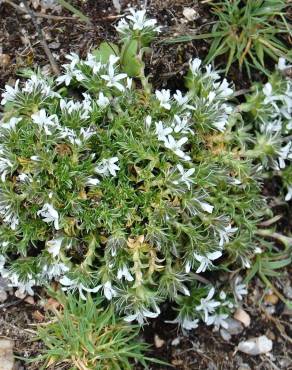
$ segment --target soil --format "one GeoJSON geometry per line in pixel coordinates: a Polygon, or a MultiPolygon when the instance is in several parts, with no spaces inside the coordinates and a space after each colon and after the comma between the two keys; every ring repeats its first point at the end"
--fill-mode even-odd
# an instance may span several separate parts
{"type": "MultiPolygon", "coordinates": [[[[259,370],[292,369],[292,312],[280,301],[269,303],[267,299],[271,294],[256,278],[242,307],[251,315],[251,325],[240,334],[232,337],[231,341],[224,341],[219,333],[214,333],[210,328],[203,326],[187,333],[178,332],[177,326],[165,323],[171,310],[171,304],[165,304],[162,315],[156,320],[151,321],[141,334],[151,347],[148,355],[162,359],[173,366],[150,365],[153,370],[172,369],[186,370],[193,369],[215,370],[254,369],[259,370]],[[273,341],[273,351],[267,355],[251,357],[236,351],[239,341],[264,334],[273,341]],[[155,334],[162,340],[160,349],[155,346],[155,334]]],[[[189,31],[208,32],[213,19],[206,1],[186,0],[149,0],[147,6],[148,12],[157,18],[163,30],[158,40],[154,43],[152,57],[148,61],[147,66],[154,87],[167,87],[171,89],[182,88],[182,77],[187,68],[189,59],[196,57],[205,58],[209,45],[203,40],[171,45],[166,45],[160,42],[167,38],[184,34],[189,31]],[[192,22],[187,23],[182,12],[185,7],[190,7],[198,11],[199,17],[192,22]]],[[[103,40],[116,41],[114,25],[120,16],[115,9],[111,0],[70,1],[79,9],[90,18],[91,26],[81,22],[68,11],[56,6],[52,9],[45,9],[38,0],[30,0],[29,5],[39,15],[54,15],[59,19],[50,19],[38,16],[37,20],[56,62],[60,66],[65,60],[64,56],[71,51],[75,51],[82,57],[103,40]]],[[[48,72],[51,68],[31,18],[22,9],[19,2],[15,1],[17,9],[11,5],[11,1],[0,0],[0,88],[16,79],[21,68],[41,68],[48,72]]],[[[44,311],[42,302],[45,294],[41,292],[31,301],[20,300],[12,296],[0,306],[0,336],[12,338],[15,342],[15,354],[20,357],[17,361],[17,369],[36,370],[40,368],[40,364],[27,364],[23,358],[30,359],[40,353],[43,344],[34,340],[36,326],[43,319],[44,311]]],[[[270,204],[276,213],[284,215],[276,226],[281,231],[289,232],[292,228],[291,208],[279,203],[279,183],[275,181],[264,184],[263,192],[270,195],[270,204]]],[[[234,67],[228,77],[234,81],[237,89],[249,88],[249,79],[234,67]]],[[[280,278],[275,278],[273,282],[285,296],[285,288],[290,286],[289,277],[292,271],[287,269],[280,278]]],[[[122,13],[128,5],[141,6],[142,2],[135,0],[131,1],[121,0],[122,13]]],[[[54,367],[53,370],[66,369],[63,367],[54,367]]]]}

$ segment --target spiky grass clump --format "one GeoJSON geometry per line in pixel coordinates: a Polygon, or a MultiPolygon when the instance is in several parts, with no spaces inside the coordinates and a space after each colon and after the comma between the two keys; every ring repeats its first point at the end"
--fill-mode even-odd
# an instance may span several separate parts
{"type": "Polygon", "coordinates": [[[104,309],[101,297],[94,300],[88,295],[86,303],[70,294],[66,297],[60,294],[57,298],[63,308],[59,311],[55,310],[55,314],[48,317],[50,321],[38,326],[38,339],[41,340],[44,346],[43,353],[33,360],[42,363],[40,369],[44,369],[48,366],[52,366],[69,365],[72,370],[76,369],[81,370],[128,370],[133,369],[133,364],[139,362],[147,369],[146,361],[150,360],[142,354],[149,347],[137,338],[139,330],[137,326],[127,324],[120,319],[116,318],[113,307],[104,309]]]}

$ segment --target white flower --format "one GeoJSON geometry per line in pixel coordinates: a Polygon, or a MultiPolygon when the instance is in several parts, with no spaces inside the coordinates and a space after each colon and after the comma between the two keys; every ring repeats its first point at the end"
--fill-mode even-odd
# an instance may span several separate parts
{"type": "Polygon", "coordinates": [[[117,31],[118,32],[122,34],[125,34],[129,32],[129,24],[127,22],[125,18],[122,18],[119,22],[117,26],[115,26],[115,27],[117,31]]]}
{"type": "Polygon", "coordinates": [[[104,108],[108,106],[110,102],[110,100],[102,93],[104,92],[99,92],[99,96],[96,102],[97,102],[97,104],[100,108],[104,108]]]}
{"type": "Polygon", "coordinates": [[[232,229],[231,224],[227,225],[229,226],[222,228],[224,229],[218,230],[220,237],[219,246],[222,247],[225,243],[229,243],[229,236],[236,232],[239,229],[235,227],[233,228],[232,229]]]}
{"type": "Polygon", "coordinates": [[[100,183],[99,179],[91,177],[88,177],[86,183],[86,185],[91,186],[95,186],[99,184],[100,183]]]}
{"type": "Polygon", "coordinates": [[[37,212],[37,215],[41,215],[39,216],[43,217],[43,221],[47,223],[52,222],[54,223],[54,226],[56,230],[58,230],[60,229],[59,224],[59,217],[58,213],[54,208],[53,206],[47,203],[45,203],[42,208],[42,209],[37,212]]]}
{"type": "Polygon", "coordinates": [[[204,322],[206,323],[208,322],[209,314],[210,313],[214,312],[216,307],[220,306],[220,302],[213,300],[212,299],[214,295],[215,291],[214,287],[212,287],[209,292],[206,298],[202,298],[200,301],[200,306],[199,304],[196,308],[197,311],[203,311],[204,315],[204,322]]]}
{"type": "Polygon", "coordinates": [[[6,272],[8,273],[4,276],[10,280],[10,283],[7,285],[16,288],[17,288],[17,293],[18,293],[22,295],[28,294],[32,296],[34,295],[34,291],[32,289],[33,286],[35,286],[36,282],[35,280],[31,278],[31,275],[28,275],[28,279],[30,280],[20,280],[18,275],[15,273],[10,274],[12,273],[6,272]]]}
{"type": "MultiPolygon", "coordinates": [[[[162,122],[160,121],[155,123],[156,129],[155,134],[156,132],[159,141],[165,141],[167,135],[171,133],[172,133],[173,129],[170,127],[164,127],[162,122]]],[[[148,117],[152,118],[149,116],[148,116],[148,117]]]]}
{"type": "Polygon", "coordinates": [[[214,206],[210,205],[209,203],[197,200],[203,210],[211,214],[213,212],[214,206]]]}
{"type": "Polygon", "coordinates": [[[268,97],[272,95],[272,87],[271,82],[270,84],[269,82],[265,84],[263,88],[263,91],[264,95],[268,97]]]}
{"type": "Polygon", "coordinates": [[[148,130],[150,127],[152,123],[152,117],[149,115],[147,115],[145,119],[145,128],[148,130]]]}
{"type": "Polygon", "coordinates": [[[165,138],[164,143],[165,147],[171,150],[179,157],[185,160],[190,160],[191,158],[183,152],[181,148],[188,140],[188,138],[187,137],[183,137],[177,141],[174,139],[172,135],[169,135],[165,138]]]}
{"type": "MultiPolygon", "coordinates": [[[[125,88],[119,81],[127,77],[127,74],[123,73],[115,75],[115,70],[113,64],[114,64],[114,60],[112,57],[108,66],[108,74],[106,75],[101,75],[101,78],[108,82],[107,83],[106,86],[110,87],[114,87],[118,89],[118,90],[122,92],[126,89],[125,88]]],[[[113,57],[115,56],[110,56],[113,57]]]]}
{"type": "Polygon", "coordinates": [[[237,276],[234,282],[234,292],[235,296],[238,300],[242,300],[243,299],[243,295],[246,295],[248,293],[246,284],[242,283],[241,284],[242,278],[239,276],[237,276]]]}
{"type": "Polygon", "coordinates": [[[172,109],[171,108],[171,104],[169,103],[170,99],[170,90],[162,89],[161,91],[157,90],[155,92],[156,97],[159,101],[160,103],[160,107],[162,107],[168,110],[172,109]]]}
{"type": "Polygon", "coordinates": [[[206,77],[210,78],[214,81],[218,80],[220,77],[218,73],[214,70],[213,69],[212,65],[210,64],[205,67],[206,71],[206,77]]]}
{"type": "Polygon", "coordinates": [[[214,251],[216,252],[207,253],[206,256],[202,256],[195,253],[194,254],[195,259],[199,262],[200,262],[200,265],[196,271],[196,273],[198,273],[205,272],[206,270],[209,266],[213,266],[212,261],[213,261],[221,257],[222,256],[222,252],[220,251],[214,251]]]}
{"type": "Polygon", "coordinates": [[[183,98],[182,92],[180,90],[176,90],[176,94],[173,95],[174,98],[179,106],[181,106],[185,105],[188,101],[188,96],[184,96],[183,98]]]}
{"type": "MultiPolygon", "coordinates": [[[[140,10],[136,11],[132,8],[129,9],[129,10],[131,14],[125,17],[134,23],[132,24],[133,30],[138,30],[140,31],[144,29],[149,27],[154,28],[157,22],[155,19],[149,19],[147,20],[145,16],[146,14],[146,10],[140,10]]],[[[159,26],[154,29],[158,32],[160,31],[159,26]]]]}
{"type": "Polygon", "coordinates": [[[292,159],[292,141],[290,141],[283,147],[279,150],[278,150],[277,154],[279,155],[278,160],[279,164],[279,168],[282,169],[286,167],[286,165],[285,160],[290,159],[292,159]]]}
{"type": "Polygon", "coordinates": [[[283,71],[284,70],[292,67],[292,65],[287,65],[286,63],[286,59],[282,57],[280,57],[278,62],[277,67],[280,71],[283,71]]]}
{"type": "Polygon", "coordinates": [[[101,288],[103,289],[104,295],[108,301],[109,300],[110,300],[117,295],[117,293],[115,289],[112,286],[110,281],[108,281],[103,284],[99,285],[96,287],[97,291],[101,288]]]}
{"type": "Polygon", "coordinates": [[[126,86],[129,91],[130,90],[132,86],[133,79],[128,77],[127,78],[126,86]]]}
{"type": "Polygon", "coordinates": [[[15,84],[14,88],[8,85],[5,85],[5,91],[0,95],[2,96],[1,105],[5,105],[6,103],[14,100],[16,96],[19,91],[19,80],[17,80],[15,84]]]}
{"type": "Polygon", "coordinates": [[[42,109],[36,113],[32,114],[31,117],[34,123],[36,123],[40,128],[44,129],[44,130],[47,135],[51,135],[53,133],[50,131],[50,127],[53,128],[57,128],[59,127],[58,123],[58,119],[56,115],[52,115],[50,116],[46,113],[45,109],[42,109]]]}
{"type": "Polygon", "coordinates": [[[131,322],[137,320],[140,325],[142,325],[144,322],[145,318],[156,318],[160,314],[160,310],[157,306],[156,308],[156,312],[152,312],[145,308],[140,311],[137,311],[133,314],[129,315],[124,318],[124,321],[129,322],[131,322]]]}
{"type": "Polygon", "coordinates": [[[4,157],[0,157],[0,165],[1,181],[4,182],[5,182],[6,176],[9,171],[13,168],[13,163],[8,159],[4,157]]]}
{"type": "Polygon", "coordinates": [[[57,257],[59,254],[63,240],[63,238],[56,238],[58,239],[54,239],[47,241],[48,251],[53,257],[57,257]]]}
{"type": "Polygon", "coordinates": [[[202,61],[198,58],[196,58],[192,60],[191,59],[189,63],[190,69],[193,75],[196,75],[200,68],[202,61]]]}
{"type": "Polygon", "coordinates": [[[73,69],[80,61],[80,58],[79,58],[78,54],[74,53],[75,52],[70,52],[70,54],[68,54],[64,57],[72,62],[70,63],[72,64],[70,64],[73,69]]]}
{"type": "Polygon", "coordinates": [[[197,319],[191,320],[187,318],[184,318],[181,323],[181,327],[184,329],[189,330],[196,329],[198,326],[199,320],[197,319]]]}
{"type": "Polygon", "coordinates": [[[189,132],[193,133],[193,131],[189,128],[188,127],[188,119],[185,117],[184,117],[181,119],[178,115],[174,115],[174,121],[172,124],[173,130],[175,133],[179,133],[180,132],[185,133],[189,132]]]}
{"type": "Polygon", "coordinates": [[[96,287],[91,289],[86,287],[81,283],[76,280],[72,280],[66,276],[63,276],[59,281],[62,286],[63,284],[63,286],[62,290],[67,291],[73,290],[72,291],[78,290],[78,291],[80,295],[81,299],[86,300],[86,298],[84,294],[83,295],[83,291],[88,292],[96,293],[100,288],[100,286],[96,287]]]}
{"type": "Polygon", "coordinates": [[[5,128],[3,129],[10,130],[15,130],[16,126],[22,119],[23,118],[19,118],[13,117],[7,122],[3,123],[0,124],[0,129],[5,128]]]}
{"type": "Polygon", "coordinates": [[[123,278],[124,276],[127,281],[133,281],[134,279],[131,274],[126,265],[123,265],[123,267],[118,269],[117,276],[117,277],[120,281],[122,278],[122,276],[123,278]]]}
{"type": "Polygon", "coordinates": [[[101,163],[96,167],[95,168],[95,172],[96,172],[102,175],[107,176],[109,175],[116,176],[116,171],[120,170],[120,167],[115,164],[119,160],[118,157],[114,157],[107,159],[103,159],[101,163]]]}
{"type": "Polygon", "coordinates": [[[77,81],[81,81],[85,79],[85,77],[81,71],[77,69],[75,69],[70,65],[64,65],[65,70],[65,74],[62,75],[57,78],[56,81],[60,84],[65,83],[66,86],[70,86],[69,85],[72,79],[76,78],[77,81]]]}
{"type": "Polygon", "coordinates": [[[42,273],[42,277],[48,279],[49,281],[53,279],[59,278],[61,276],[65,273],[69,271],[69,267],[67,266],[63,263],[54,263],[52,264],[43,266],[42,273]]]}
{"type": "Polygon", "coordinates": [[[101,69],[103,66],[101,62],[96,60],[96,57],[93,55],[89,53],[88,52],[87,59],[84,63],[85,65],[89,66],[92,70],[93,74],[97,74],[101,69]]]}
{"type": "Polygon", "coordinates": [[[288,189],[288,191],[285,197],[285,201],[290,201],[292,198],[292,186],[288,186],[287,191],[288,189]]]}
{"type": "Polygon", "coordinates": [[[218,88],[217,92],[220,97],[225,98],[226,98],[233,94],[233,90],[229,87],[229,85],[228,81],[224,78],[221,84],[217,83],[214,84],[214,87],[218,88]]]}
{"type": "Polygon", "coordinates": [[[218,331],[220,327],[222,327],[226,329],[228,329],[228,324],[226,321],[227,317],[228,319],[228,314],[214,314],[216,315],[209,316],[207,322],[206,320],[206,325],[208,325],[208,326],[213,324],[216,331],[218,331]]]}
{"type": "Polygon", "coordinates": [[[188,170],[186,172],[181,164],[178,164],[177,167],[181,175],[179,181],[173,181],[173,183],[177,185],[178,183],[183,182],[186,184],[188,189],[190,190],[191,186],[191,185],[194,181],[189,177],[192,176],[195,171],[194,167],[188,170]]]}

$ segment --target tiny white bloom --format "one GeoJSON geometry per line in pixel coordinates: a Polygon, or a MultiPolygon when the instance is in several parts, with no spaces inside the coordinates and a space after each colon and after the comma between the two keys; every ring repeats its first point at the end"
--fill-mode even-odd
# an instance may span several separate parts
{"type": "Polygon", "coordinates": [[[154,19],[146,19],[146,11],[145,9],[136,11],[132,8],[129,9],[131,15],[126,16],[126,18],[133,22],[132,23],[133,30],[138,30],[140,31],[144,29],[149,27],[154,29],[155,31],[160,32],[159,27],[155,27],[157,21],[154,19]]]}
{"type": "Polygon", "coordinates": [[[50,128],[57,128],[59,127],[58,120],[57,116],[55,114],[50,116],[46,113],[45,109],[42,109],[36,113],[32,114],[31,117],[34,123],[36,123],[40,128],[44,129],[44,130],[47,135],[51,135],[52,133],[50,130],[50,128]]]}
{"type": "Polygon", "coordinates": [[[288,191],[285,197],[285,201],[290,201],[292,198],[292,186],[288,186],[287,191],[288,189],[288,191]]]}
{"type": "Polygon", "coordinates": [[[86,185],[91,186],[95,186],[99,184],[100,183],[99,179],[91,177],[88,177],[86,181],[86,185]]]}
{"type": "Polygon", "coordinates": [[[15,130],[16,126],[22,119],[23,118],[20,118],[12,117],[9,121],[4,123],[5,122],[1,123],[0,124],[0,129],[3,128],[7,130],[15,130]]]}
{"type": "Polygon", "coordinates": [[[162,122],[160,121],[155,123],[156,130],[155,132],[159,141],[163,141],[164,142],[167,135],[171,133],[172,133],[173,129],[170,127],[164,127],[162,122]]]}
{"type": "MultiPolygon", "coordinates": [[[[127,74],[123,73],[119,74],[115,74],[115,70],[113,65],[114,61],[114,59],[112,58],[112,62],[109,63],[108,68],[108,74],[106,75],[101,75],[101,78],[107,81],[106,86],[110,87],[114,87],[118,89],[118,90],[122,92],[126,89],[125,88],[119,81],[126,78],[127,76],[127,74]]],[[[110,55],[113,57],[115,56],[110,55]]]]}
{"type": "Polygon", "coordinates": [[[213,266],[212,261],[213,261],[221,257],[222,256],[222,252],[220,251],[214,251],[216,252],[207,253],[206,256],[204,256],[194,253],[194,256],[197,261],[200,262],[200,265],[196,271],[196,273],[198,273],[205,272],[209,266],[213,266]]]}
{"type": "Polygon", "coordinates": [[[8,102],[15,100],[15,98],[17,94],[19,91],[19,80],[17,80],[15,84],[14,88],[8,85],[5,85],[5,91],[0,95],[2,96],[1,105],[5,105],[8,102]]]}
{"type": "Polygon", "coordinates": [[[190,69],[193,75],[196,75],[200,68],[202,61],[198,58],[194,58],[196,59],[190,60],[189,65],[190,65],[190,69]]]}
{"type": "Polygon", "coordinates": [[[103,284],[102,284],[95,288],[99,290],[101,287],[103,290],[104,295],[108,301],[109,300],[110,300],[117,295],[117,294],[116,290],[112,287],[112,285],[110,281],[108,281],[103,284]]]}
{"type": "Polygon", "coordinates": [[[206,325],[214,325],[214,330],[217,331],[218,331],[220,327],[223,327],[224,329],[228,329],[228,322],[226,322],[227,317],[228,319],[228,314],[214,314],[216,315],[209,316],[207,322],[206,320],[206,325]]]}
{"type": "Polygon", "coordinates": [[[156,97],[159,101],[160,103],[160,107],[162,107],[168,110],[172,109],[171,108],[170,99],[170,90],[162,89],[161,91],[157,90],[155,92],[156,97]]]}
{"type": "Polygon", "coordinates": [[[104,92],[99,92],[99,96],[97,101],[96,101],[98,106],[103,109],[104,108],[108,106],[110,102],[108,98],[102,93],[104,92]]]}
{"type": "Polygon", "coordinates": [[[239,229],[236,227],[232,228],[230,223],[228,226],[223,228],[222,230],[218,230],[220,237],[219,246],[222,247],[225,243],[229,243],[229,236],[236,232],[239,229]]]}
{"type": "Polygon", "coordinates": [[[215,293],[215,291],[214,287],[212,287],[209,292],[206,298],[202,298],[200,301],[200,306],[199,304],[196,308],[197,311],[203,311],[204,317],[204,322],[206,323],[208,322],[209,314],[214,312],[216,307],[220,306],[220,302],[218,301],[212,300],[213,297],[215,293]]]}
{"type": "Polygon", "coordinates": [[[122,265],[124,266],[118,270],[117,275],[117,277],[120,281],[124,276],[127,281],[133,281],[134,279],[131,274],[126,265],[122,265]]]}
{"type": "Polygon", "coordinates": [[[37,212],[37,215],[39,215],[43,217],[43,221],[47,223],[52,222],[54,223],[54,226],[56,230],[58,230],[60,229],[59,224],[59,215],[58,213],[51,204],[45,203],[42,208],[42,209],[37,212]]]}
{"type": "Polygon", "coordinates": [[[145,119],[145,128],[148,130],[150,127],[152,123],[152,117],[149,115],[147,115],[145,119]]]}
{"type": "Polygon", "coordinates": [[[228,81],[224,78],[221,84],[214,84],[214,86],[218,87],[218,89],[217,91],[219,96],[223,98],[229,97],[229,96],[233,94],[233,89],[230,88],[229,85],[228,81]]]}
{"type": "Polygon", "coordinates": [[[286,59],[282,57],[280,57],[278,62],[277,67],[280,71],[283,71],[284,70],[292,67],[292,65],[287,65],[286,59]]]}
{"type": "Polygon", "coordinates": [[[248,293],[248,292],[246,284],[242,283],[241,284],[242,278],[239,276],[237,276],[234,282],[234,292],[235,296],[238,300],[242,300],[243,299],[243,295],[247,295],[248,293]]]}
{"type": "Polygon", "coordinates": [[[119,160],[118,157],[111,157],[113,158],[103,159],[101,162],[96,168],[95,166],[95,172],[105,176],[112,175],[112,176],[116,176],[116,171],[120,170],[120,167],[116,164],[118,161],[119,160]]]}
{"type": "Polygon", "coordinates": [[[199,320],[197,319],[191,320],[187,318],[184,318],[181,324],[181,327],[184,329],[189,330],[196,329],[198,326],[199,320]]]}
{"type": "Polygon", "coordinates": [[[179,181],[173,181],[174,184],[178,184],[180,182],[184,182],[187,186],[187,187],[190,191],[191,185],[194,181],[190,178],[192,176],[195,171],[194,167],[188,170],[186,172],[181,164],[178,164],[177,167],[181,175],[179,181]]]}
{"type": "Polygon", "coordinates": [[[179,157],[185,160],[190,160],[191,158],[187,155],[185,154],[181,148],[188,140],[188,138],[187,137],[183,137],[177,141],[174,139],[172,135],[169,135],[165,138],[164,143],[165,147],[171,150],[179,157]]]}
{"type": "Polygon", "coordinates": [[[63,238],[59,237],[61,238],[54,239],[47,241],[48,251],[53,257],[57,257],[59,254],[63,240],[63,238]]]}
{"type": "Polygon", "coordinates": [[[87,60],[83,63],[88,66],[92,69],[93,74],[97,74],[101,69],[103,65],[102,64],[100,61],[97,61],[95,56],[90,53],[88,53],[87,58],[87,60]]]}
{"type": "Polygon", "coordinates": [[[185,105],[188,101],[188,96],[183,96],[181,91],[180,90],[176,90],[176,94],[173,95],[174,98],[179,106],[181,106],[185,105]]]}
{"type": "Polygon", "coordinates": [[[83,290],[86,292],[92,293],[96,293],[100,288],[100,286],[96,287],[91,289],[86,287],[81,283],[76,280],[73,280],[67,277],[68,276],[63,276],[59,281],[62,286],[63,284],[63,286],[62,290],[67,291],[73,290],[72,291],[78,290],[78,291],[80,295],[81,299],[86,300],[86,298],[83,292],[83,290]]]}
{"type": "Polygon", "coordinates": [[[198,199],[198,202],[203,210],[211,214],[213,212],[214,206],[213,206],[206,202],[200,201],[198,199]]]}

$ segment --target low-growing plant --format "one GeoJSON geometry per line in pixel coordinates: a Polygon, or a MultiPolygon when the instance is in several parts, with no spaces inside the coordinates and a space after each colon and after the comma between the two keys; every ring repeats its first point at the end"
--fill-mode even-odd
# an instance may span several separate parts
{"type": "Polygon", "coordinates": [[[117,319],[112,305],[106,309],[102,304],[103,298],[100,297],[93,299],[88,295],[86,302],[70,294],[66,297],[63,295],[58,294],[57,299],[62,306],[61,310],[54,310],[54,316],[48,316],[49,321],[38,326],[37,340],[41,340],[44,346],[41,355],[30,361],[40,363],[40,369],[44,369],[49,366],[55,366],[66,365],[68,369],[75,370],[128,370],[133,369],[133,364],[138,362],[148,369],[147,362],[156,360],[145,357],[143,353],[149,347],[138,338],[139,327],[125,323],[122,319],[117,319]]]}
{"type": "Polygon", "coordinates": [[[292,130],[292,83],[290,78],[286,74],[292,66],[287,65],[284,59],[280,58],[275,71],[269,78],[265,84],[259,83],[255,83],[252,88],[252,93],[246,96],[246,102],[240,105],[240,110],[245,113],[243,115],[244,121],[250,123],[249,127],[252,137],[247,136],[244,145],[248,156],[260,161],[266,174],[270,178],[275,175],[282,178],[283,184],[286,191],[285,200],[288,201],[292,199],[292,175],[291,171],[292,153],[292,142],[291,138],[292,130]]]}
{"type": "Polygon", "coordinates": [[[210,33],[197,35],[181,36],[167,40],[168,43],[181,42],[199,39],[212,39],[208,54],[205,60],[206,64],[216,60],[220,56],[226,57],[224,70],[227,74],[233,63],[237,63],[241,71],[244,66],[250,78],[252,74],[252,69],[258,69],[266,74],[268,73],[267,62],[267,56],[276,62],[280,57],[285,57],[290,60],[292,56],[286,44],[284,37],[288,39],[291,34],[291,30],[285,18],[285,10],[288,3],[284,0],[223,0],[221,1],[210,1],[209,4],[215,17],[215,21],[210,33]]]}
{"type": "Polygon", "coordinates": [[[101,292],[125,320],[143,322],[160,314],[160,302],[171,300],[178,311],[176,321],[185,329],[195,328],[200,319],[216,328],[226,325],[224,319],[246,292],[246,288],[237,276],[231,287],[217,278],[219,273],[235,267],[248,267],[262,242],[256,234],[258,222],[266,212],[265,200],[260,194],[261,169],[245,149],[246,136],[250,136],[246,127],[237,124],[239,114],[232,100],[233,88],[209,65],[203,67],[199,59],[191,60],[186,78],[187,92],[163,90],[153,92],[144,71],[142,56],[157,31],[156,21],[145,19],[145,11],[132,11],[116,27],[121,36],[121,45],[103,44],[81,61],[74,52],[67,56],[69,63],[64,66],[64,74],[55,79],[34,74],[22,85],[18,80],[14,88],[7,86],[2,95],[5,113],[0,128],[1,159],[0,212],[2,219],[0,239],[3,254],[0,265],[1,275],[22,292],[33,294],[32,287],[57,280],[67,292],[78,291],[84,300],[87,292],[101,292]],[[133,61],[137,62],[137,71],[125,72],[133,61]],[[206,273],[215,269],[216,280],[206,273]],[[127,55],[130,46],[135,50],[127,55]],[[133,81],[129,74],[138,78],[133,81]]]}

